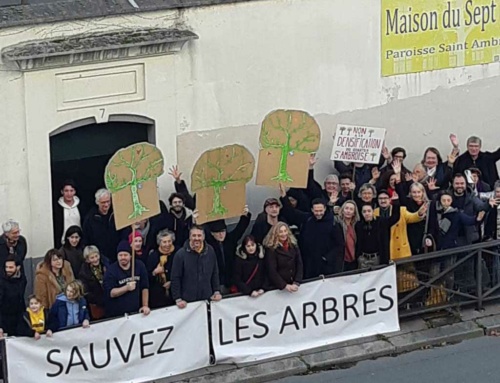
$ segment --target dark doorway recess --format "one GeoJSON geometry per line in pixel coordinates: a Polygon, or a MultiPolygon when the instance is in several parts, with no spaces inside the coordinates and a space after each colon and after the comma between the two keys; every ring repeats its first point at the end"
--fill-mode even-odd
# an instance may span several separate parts
{"type": "Polygon", "coordinates": [[[151,142],[153,126],[149,124],[133,122],[109,122],[101,124],[90,124],[73,129],[54,134],[50,138],[51,168],[52,198],[52,204],[55,204],[61,195],[60,192],[62,184],[68,178],[74,180],[77,186],[77,194],[84,210],[83,215],[95,204],[94,195],[98,189],[104,187],[104,169],[112,155],[119,149],[138,142],[151,142]]]}

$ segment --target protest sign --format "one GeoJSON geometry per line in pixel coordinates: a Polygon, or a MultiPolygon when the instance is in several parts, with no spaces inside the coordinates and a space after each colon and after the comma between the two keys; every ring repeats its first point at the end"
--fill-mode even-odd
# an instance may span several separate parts
{"type": "Polygon", "coordinates": [[[334,138],[334,143],[331,156],[331,160],[338,161],[375,164],[379,162],[382,149],[384,145],[386,130],[381,128],[345,125],[339,123],[334,138]]]}

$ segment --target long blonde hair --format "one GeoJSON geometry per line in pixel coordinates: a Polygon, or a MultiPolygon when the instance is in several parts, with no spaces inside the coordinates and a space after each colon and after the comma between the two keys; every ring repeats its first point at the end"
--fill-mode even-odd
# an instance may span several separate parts
{"type": "Polygon", "coordinates": [[[272,227],[266,236],[263,241],[263,245],[268,248],[275,249],[279,246],[280,242],[279,241],[279,236],[278,234],[281,227],[286,227],[288,233],[288,237],[287,239],[289,244],[292,245],[297,246],[297,241],[295,237],[292,233],[289,227],[286,223],[280,221],[274,225],[272,227]]]}
{"type": "Polygon", "coordinates": [[[409,192],[408,196],[411,200],[411,192],[414,188],[418,189],[423,193],[423,197],[422,200],[424,203],[429,201],[426,190],[422,183],[418,182],[413,182],[409,188],[409,192]]]}
{"type": "Polygon", "coordinates": [[[359,221],[360,221],[360,217],[357,205],[355,201],[351,200],[346,200],[341,207],[338,215],[342,223],[345,223],[344,212],[345,206],[348,204],[352,204],[354,207],[354,215],[352,219],[352,225],[353,225],[359,221]]]}

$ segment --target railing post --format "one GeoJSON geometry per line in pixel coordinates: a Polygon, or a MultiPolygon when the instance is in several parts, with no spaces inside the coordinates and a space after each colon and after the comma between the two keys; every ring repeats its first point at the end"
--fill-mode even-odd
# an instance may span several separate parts
{"type": "Polygon", "coordinates": [[[482,278],[483,278],[482,271],[482,251],[483,250],[479,249],[477,254],[476,271],[476,279],[477,283],[476,287],[477,297],[477,310],[482,310],[483,308],[483,296],[482,285],[483,287],[482,278]]]}
{"type": "Polygon", "coordinates": [[[8,383],[7,361],[6,348],[6,343],[5,339],[1,339],[0,342],[1,363],[2,372],[3,376],[3,383],[8,383]]]}

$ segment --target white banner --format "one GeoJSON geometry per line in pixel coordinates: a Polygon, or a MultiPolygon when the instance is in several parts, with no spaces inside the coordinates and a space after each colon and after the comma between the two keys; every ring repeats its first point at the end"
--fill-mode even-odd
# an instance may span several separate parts
{"type": "Polygon", "coordinates": [[[355,126],[339,124],[334,137],[334,143],[331,156],[331,160],[349,162],[366,163],[377,164],[379,161],[385,138],[386,130],[382,128],[355,126]]]}
{"type": "Polygon", "coordinates": [[[241,363],[266,359],[356,338],[385,333],[399,330],[397,299],[396,269],[393,265],[381,270],[354,275],[327,279],[303,284],[295,294],[284,291],[271,291],[257,298],[241,297],[211,303],[213,344],[217,363],[241,363]]]}
{"type": "Polygon", "coordinates": [[[176,307],[152,311],[148,317],[139,314],[92,325],[88,329],[79,328],[55,333],[52,338],[43,337],[39,341],[29,338],[11,338],[6,341],[8,360],[8,382],[39,383],[80,383],[98,381],[109,383],[143,382],[183,373],[205,367],[209,365],[209,340],[206,302],[188,303],[186,308],[181,310],[176,307]]]}

